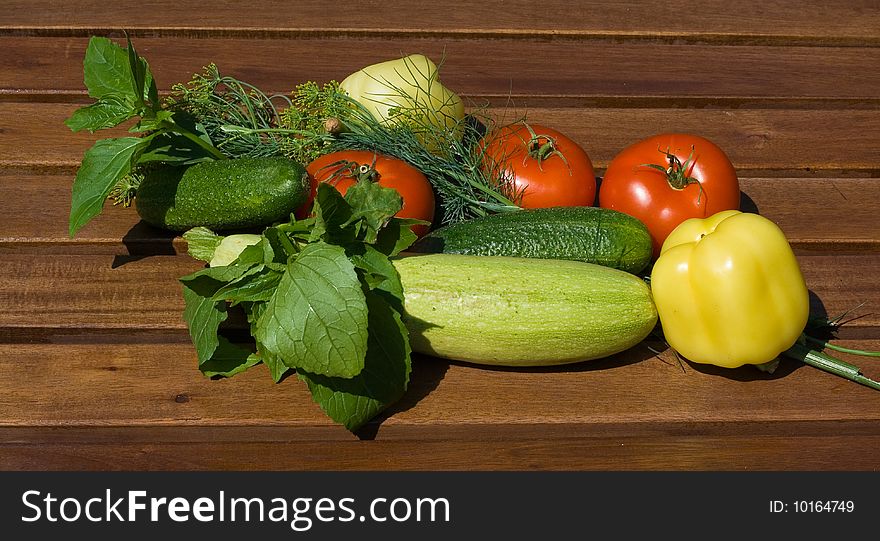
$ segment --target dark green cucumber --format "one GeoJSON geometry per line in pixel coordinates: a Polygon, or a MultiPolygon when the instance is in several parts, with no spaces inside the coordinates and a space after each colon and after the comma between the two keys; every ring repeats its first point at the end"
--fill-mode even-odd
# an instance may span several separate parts
{"type": "Polygon", "coordinates": [[[274,222],[285,219],[306,201],[309,188],[308,176],[301,165],[288,158],[244,158],[203,162],[186,167],[163,166],[146,172],[145,177],[138,188],[135,200],[138,213],[143,221],[155,226],[175,231],[183,231],[200,225],[215,230],[227,230],[270,225],[274,222]]]}
{"type": "Polygon", "coordinates": [[[524,210],[497,214],[444,226],[426,235],[409,250],[415,252],[573,260],[592,263],[636,274],[645,269],[651,260],[652,252],[651,237],[645,225],[638,219],[614,210],[595,207],[558,207],[554,208],[524,210]]]}

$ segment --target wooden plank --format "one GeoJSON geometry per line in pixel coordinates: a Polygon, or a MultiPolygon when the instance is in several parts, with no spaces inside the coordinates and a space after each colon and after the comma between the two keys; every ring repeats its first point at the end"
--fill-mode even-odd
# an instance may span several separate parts
{"type": "MultiPolygon", "coordinates": [[[[173,233],[155,228],[139,222],[135,208],[126,209],[107,204],[105,211],[71,239],[66,235],[72,177],[65,175],[0,175],[0,253],[148,255],[186,253],[186,244],[173,233]]],[[[877,208],[876,201],[880,200],[880,183],[875,179],[847,178],[743,178],[740,183],[744,194],[741,209],[761,214],[778,223],[796,249],[839,251],[880,251],[880,223],[876,216],[877,208]],[[803,215],[811,215],[812,220],[803,220],[803,215]]]]}
{"type": "Polygon", "coordinates": [[[559,0],[544,1],[538,10],[533,3],[526,0],[505,1],[500,8],[497,3],[447,2],[441,4],[416,4],[395,0],[383,2],[383,9],[328,9],[325,2],[310,0],[278,4],[258,3],[249,5],[243,18],[240,3],[233,1],[216,1],[208,8],[193,0],[151,2],[149,10],[133,0],[117,0],[111,10],[99,0],[80,0],[75,3],[59,3],[48,0],[7,0],[0,16],[0,30],[37,33],[53,30],[71,33],[97,29],[126,29],[154,33],[161,30],[182,34],[195,31],[216,33],[325,32],[356,32],[390,34],[409,32],[489,36],[534,35],[551,38],[608,35],[627,37],[642,35],[709,38],[718,34],[727,37],[781,38],[804,37],[835,41],[876,39],[880,18],[876,3],[869,0],[841,3],[787,0],[730,2],[685,0],[676,4],[675,9],[660,0],[631,3],[591,0],[579,2],[575,10],[570,3],[559,0]]]}
{"type": "Polygon", "coordinates": [[[869,451],[880,446],[880,436],[839,434],[808,437],[795,433],[779,436],[757,437],[750,434],[727,437],[714,437],[705,435],[582,439],[568,437],[523,439],[518,435],[499,441],[438,441],[300,442],[243,443],[239,442],[199,443],[109,443],[104,445],[55,443],[0,445],[0,468],[6,470],[73,471],[237,470],[242,471],[269,470],[325,471],[334,470],[378,471],[570,471],[874,471],[878,466],[876,455],[869,451]]]}
{"type": "MultiPolygon", "coordinates": [[[[444,63],[441,74],[445,85],[464,96],[522,97],[536,95],[575,97],[637,97],[739,98],[824,98],[869,100],[877,107],[880,74],[873,67],[880,64],[880,47],[737,46],[603,42],[577,43],[546,41],[487,40],[430,38],[386,39],[283,38],[279,39],[135,38],[135,47],[148,61],[162,89],[187,80],[207,63],[215,62],[225,74],[234,76],[270,92],[287,93],[304,80],[339,80],[364,66],[418,52],[444,63]],[[565,58],[565,69],[549,69],[548,58],[565,58]]],[[[0,86],[0,92],[17,97],[22,91],[41,94],[61,92],[84,97],[82,62],[88,37],[58,38],[0,36],[0,86]]]]}
{"type": "MultiPolygon", "coordinates": [[[[627,108],[555,108],[518,106],[495,108],[485,112],[508,123],[526,116],[531,122],[556,128],[582,145],[600,171],[622,148],[653,134],[674,131],[699,134],[715,142],[726,152],[741,176],[839,176],[871,176],[880,173],[880,110],[820,110],[772,109],[719,110],[707,109],[627,108]]],[[[85,152],[97,139],[124,135],[126,130],[116,129],[90,134],[86,132],[74,134],[62,123],[77,108],[76,104],[54,103],[20,103],[0,102],[0,117],[4,121],[0,133],[0,172],[4,168],[73,173],[85,152]]]]}
{"type": "MultiPolygon", "coordinates": [[[[356,436],[331,423],[311,401],[304,385],[291,378],[274,385],[262,366],[227,380],[209,380],[197,372],[191,348],[183,344],[88,343],[0,345],[0,468],[21,468],[239,468],[270,469],[274,467],[392,469],[721,468],[780,469],[877,467],[877,456],[863,451],[880,441],[880,393],[789,361],[771,376],[749,367],[733,370],[674,365],[657,358],[641,346],[611,358],[564,367],[529,370],[488,369],[425,358],[417,358],[410,388],[405,400],[356,436]],[[265,464],[242,458],[270,450],[278,459],[265,464]],[[808,457],[790,450],[809,444],[808,457]]],[[[842,343],[849,346],[880,348],[880,340],[842,343]]]]}
{"type": "MultiPolygon", "coordinates": [[[[609,358],[560,367],[528,369],[487,368],[419,356],[415,359],[411,386],[402,402],[396,405],[381,424],[379,439],[412,437],[428,426],[500,426],[503,431],[519,425],[552,425],[563,426],[556,435],[586,436],[652,433],[676,426],[725,435],[730,423],[765,423],[769,426],[747,428],[757,434],[773,434],[770,424],[784,422],[880,422],[880,393],[787,359],[772,376],[749,366],[733,370],[687,363],[684,368],[640,346],[609,358]]],[[[194,349],[187,343],[138,344],[88,339],[84,334],[80,343],[0,344],[0,427],[225,427],[223,439],[245,441],[252,426],[272,428],[257,435],[259,439],[355,438],[329,420],[311,400],[306,386],[292,376],[275,385],[262,365],[229,379],[208,380],[198,372],[194,349]],[[286,429],[314,427],[300,436],[286,429]]],[[[880,338],[838,342],[845,346],[880,350],[880,338]]],[[[880,368],[862,359],[858,362],[869,376],[880,377],[880,368]]],[[[201,441],[212,438],[211,432],[197,432],[178,441],[201,441]]],[[[474,437],[468,428],[455,437],[474,437]]],[[[804,436],[821,434],[805,427],[804,436]]]]}
{"type": "MultiPolygon", "coordinates": [[[[139,329],[173,330],[185,335],[186,326],[182,318],[183,302],[178,278],[202,268],[203,264],[186,256],[123,257],[94,255],[37,257],[12,253],[0,258],[0,317],[0,329],[11,332],[20,341],[53,335],[54,330],[76,329],[80,334],[93,331],[124,335],[139,329]]],[[[812,301],[814,311],[835,315],[863,304],[868,305],[867,312],[880,305],[880,283],[875,279],[880,267],[880,254],[865,255],[800,255],[799,259],[807,285],[814,294],[812,301]]],[[[866,314],[850,324],[856,328],[880,328],[880,312],[866,314]]]]}

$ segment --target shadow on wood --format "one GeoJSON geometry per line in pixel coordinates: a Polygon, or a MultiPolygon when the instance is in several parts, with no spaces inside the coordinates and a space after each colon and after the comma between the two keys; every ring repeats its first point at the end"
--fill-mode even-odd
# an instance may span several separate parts
{"type": "Polygon", "coordinates": [[[149,225],[141,220],[133,225],[123,237],[122,242],[129,255],[117,256],[113,260],[112,268],[117,268],[127,263],[143,259],[147,257],[159,255],[165,256],[170,255],[178,255],[173,243],[178,233],[157,228],[149,225]]]}

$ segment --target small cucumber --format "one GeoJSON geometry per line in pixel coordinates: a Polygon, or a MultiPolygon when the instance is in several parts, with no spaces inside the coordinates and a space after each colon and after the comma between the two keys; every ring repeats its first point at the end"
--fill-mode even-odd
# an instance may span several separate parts
{"type": "Polygon", "coordinates": [[[652,256],[651,237],[645,225],[638,219],[614,210],[595,207],[557,207],[506,212],[444,226],[428,234],[412,247],[411,251],[425,253],[445,253],[573,260],[593,263],[638,274],[648,266],[652,256]]]}
{"type": "Polygon", "coordinates": [[[394,261],[404,289],[404,323],[409,330],[412,350],[419,353],[480,364],[508,366],[550,366],[605,357],[632,347],[646,337],[654,329],[658,316],[649,288],[643,280],[629,273],[594,264],[574,261],[448,254],[406,255],[394,261]]]}
{"type": "Polygon", "coordinates": [[[215,230],[226,230],[269,225],[286,218],[306,201],[309,188],[308,176],[301,165],[288,158],[244,158],[203,162],[187,167],[163,166],[146,172],[137,192],[135,200],[138,213],[143,221],[155,226],[175,231],[183,231],[200,225],[215,230]]]}

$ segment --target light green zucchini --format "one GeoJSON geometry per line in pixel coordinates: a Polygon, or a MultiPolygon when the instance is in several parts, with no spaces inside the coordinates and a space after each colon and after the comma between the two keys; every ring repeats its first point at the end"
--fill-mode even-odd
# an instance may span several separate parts
{"type": "Polygon", "coordinates": [[[405,292],[404,322],[409,331],[412,351],[444,358],[488,365],[515,366],[544,366],[564,364],[605,357],[626,350],[643,340],[654,328],[658,316],[649,288],[643,280],[626,272],[586,262],[494,256],[476,256],[453,254],[406,255],[394,261],[405,292]]]}

